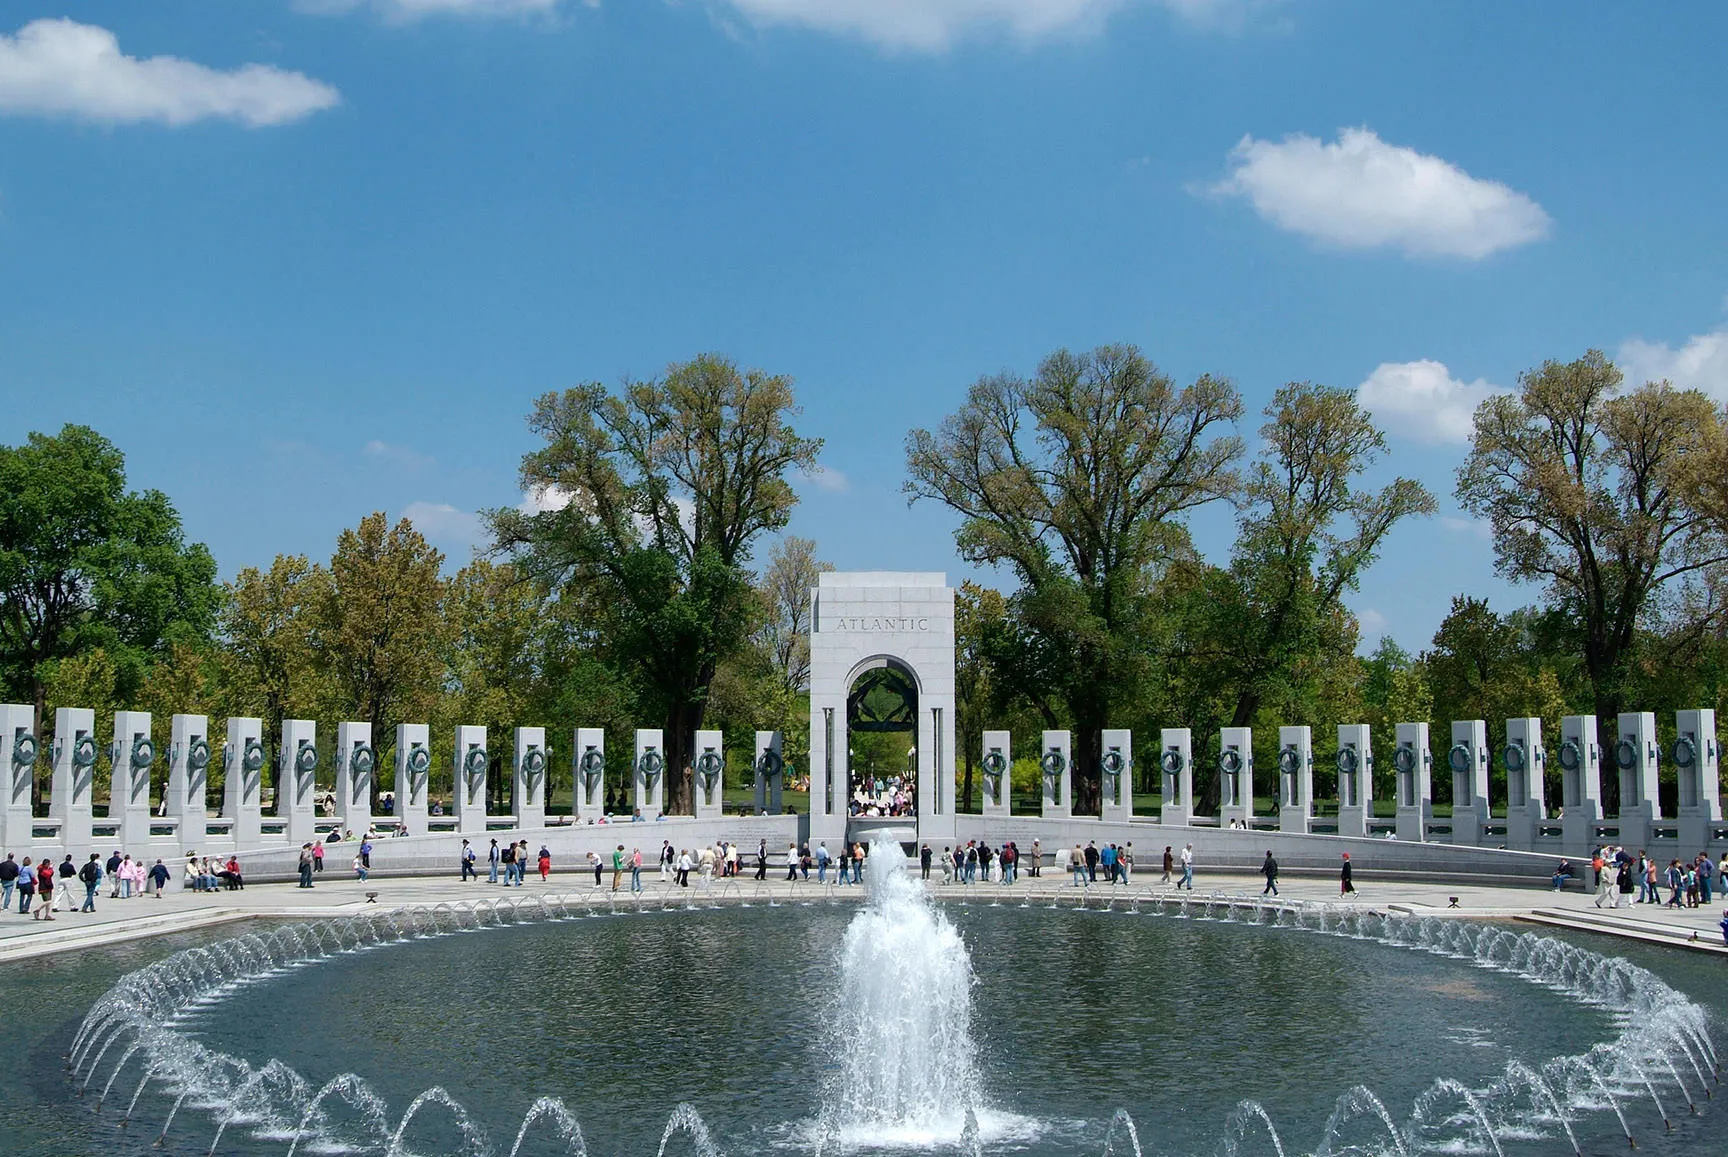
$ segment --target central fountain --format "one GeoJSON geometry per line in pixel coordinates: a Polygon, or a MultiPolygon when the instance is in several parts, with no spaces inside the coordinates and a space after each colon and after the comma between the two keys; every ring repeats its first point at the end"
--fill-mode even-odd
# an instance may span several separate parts
{"type": "Polygon", "coordinates": [[[11,1154],[79,1151],[262,1155],[350,1152],[396,1157],[454,1152],[501,1157],[787,1152],[802,1155],[1018,1152],[1051,1157],[1158,1154],[1288,1157],[1283,1132],[1311,1129],[1316,1157],[1598,1152],[1635,1141],[1672,1155],[1710,1152],[1707,1114],[1722,1071],[1705,1009],[1643,968],[1546,936],[1437,919],[1225,896],[1117,899],[1106,908],[1047,910],[1064,892],[1047,888],[1037,908],[935,905],[891,843],[870,855],[866,902],[847,913],[833,893],[804,892],[805,904],[752,909],[692,895],[618,905],[594,893],[484,900],[275,927],[179,952],[123,978],[89,1010],[67,1053],[72,1087],[98,1115],[75,1115],[80,1130],[50,1148],[8,1147],[11,1154]],[[1349,1000],[1301,988],[1245,1002],[1245,976],[1353,976],[1349,1000]],[[1361,1057],[1378,1093],[1345,1067],[1319,1096],[1309,1058],[1334,1050],[1361,1057]],[[485,962],[548,962],[513,988],[491,985],[485,962]],[[1161,981],[1178,957],[1195,975],[1179,994],[1161,981]],[[399,994],[387,1007],[370,994],[393,978],[399,994]],[[1221,1019],[1207,994],[1229,993],[1221,1019]]]}
{"type": "Polygon", "coordinates": [[[983,1103],[971,1020],[974,977],[969,950],[957,929],[932,904],[925,886],[911,877],[898,844],[879,839],[871,845],[866,903],[846,928],[839,952],[835,991],[824,1044],[827,1058],[821,1112],[816,1122],[819,1151],[831,1145],[842,1150],[863,1148],[920,1149],[959,1144],[968,1128],[994,1122],[983,1103]]]}

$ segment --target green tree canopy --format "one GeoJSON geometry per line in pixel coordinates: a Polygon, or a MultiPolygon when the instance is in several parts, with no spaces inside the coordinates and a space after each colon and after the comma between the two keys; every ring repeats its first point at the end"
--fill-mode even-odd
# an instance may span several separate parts
{"type": "MultiPolygon", "coordinates": [[[[1471,451],[1458,473],[1457,494],[1462,506],[1489,521],[1498,565],[1514,580],[1541,584],[1565,623],[1570,649],[1581,657],[1600,725],[1608,735],[1625,708],[1642,630],[1661,630],[1673,644],[1712,620],[1683,595],[1687,586],[1728,564],[1728,532],[1698,488],[1699,467],[1720,443],[1719,417],[1705,395],[1657,381],[1623,394],[1621,371],[1596,350],[1571,363],[1548,362],[1520,376],[1518,392],[1489,398],[1476,411],[1471,451]]],[[[1604,805],[1617,807],[1617,782],[1607,777],[1604,805]]]]}
{"type": "Polygon", "coordinates": [[[965,560],[1010,568],[1020,583],[1015,612],[1025,631],[1016,681],[1051,711],[1069,716],[1076,731],[1076,805],[1095,812],[1100,803],[1100,733],[1123,703],[1132,701],[1146,673],[1145,651],[1137,642],[1154,570],[1187,548],[1184,513],[1232,494],[1238,481],[1230,466],[1241,452],[1241,441],[1222,429],[1241,414],[1240,398],[1229,382],[1206,375],[1180,388],[1131,345],[1109,345],[1081,355],[1062,350],[1046,358],[1031,380],[1003,374],[974,383],[964,404],[935,431],[915,430],[908,436],[908,495],[940,501],[963,517],[956,541],[965,560]]]}
{"type": "Polygon", "coordinates": [[[721,661],[747,645],[761,611],[747,564],[759,536],[785,528],[796,498],[789,480],[793,472],[814,467],[821,442],[799,436],[790,422],[797,415],[790,378],[741,369],[725,358],[705,354],[652,381],[629,383],[617,396],[595,383],[545,395],[537,401],[529,425],[547,444],[524,457],[520,480],[538,508],[497,510],[490,517],[499,548],[551,592],[578,587],[605,617],[604,639],[614,663],[632,671],[645,709],[665,721],[671,807],[686,811],[693,801],[687,768],[710,686],[721,661]]]}
{"type": "Polygon", "coordinates": [[[0,677],[7,693],[34,703],[40,728],[50,664],[101,648],[115,665],[120,698],[135,693],[152,658],[174,642],[208,638],[222,603],[215,562],[203,543],[186,543],[178,513],[163,493],[128,491],[122,451],[89,427],[67,424],[57,435],[31,434],[23,446],[0,447],[0,677]]]}

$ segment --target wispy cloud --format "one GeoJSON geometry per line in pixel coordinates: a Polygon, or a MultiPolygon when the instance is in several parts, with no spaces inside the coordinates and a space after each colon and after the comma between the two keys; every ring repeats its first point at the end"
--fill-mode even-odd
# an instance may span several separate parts
{"type": "Polygon", "coordinates": [[[1465,534],[1487,541],[1491,536],[1491,525],[1485,520],[1451,516],[1441,516],[1438,520],[1441,526],[1449,532],[1465,534]]]}
{"type": "Polygon", "coordinates": [[[407,505],[401,513],[426,537],[442,546],[469,549],[482,545],[487,541],[488,535],[484,522],[478,513],[461,510],[449,504],[418,501],[407,505]]]}
{"type": "Polygon", "coordinates": [[[15,36],[0,35],[0,113],[63,116],[106,123],[156,122],[176,126],[208,119],[233,120],[254,128],[292,122],[336,105],[340,99],[337,89],[299,73],[255,63],[224,71],[171,56],[135,57],[122,54],[116,35],[104,28],[64,19],[41,19],[25,25],[15,36]]]}
{"type": "Polygon", "coordinates": [[[1241,26],[1246,14],[1265,5],[1265,0],[713,0],[758,26],[798,26],[825,33],[855,37],[890,51],[938,53],[967,38],[1004,35],[1024,45],[1058,36],[1097,33],[1116,12],[1132,8],[1163,7],[1197,28],[1229,30],[1241,26]]]}
{"type": "Polygon", "coordinates": [[[1210,188],[1214,194],[1245,197],[1261,217],[1279,227],[1323,243],[1353,249],[1390,247],[1418,257],[1452,257],[1474,260],[1545,237],[1552,226],[1549,216],[1533,199],[1498,182],[1476,178],[1443,159],[1386,143],[1367,128],[1342,129],[1331,144],[1297,133],[1276,142],[1245,136],[1230,153],[1230,175],[1210,188]]]}
{"type": "Polygon", "coordinates": [[[1381,363],[1357,389],[1358,400],[1388,432],[1428,444],[1466,444],[1473,432],[1473,415],[1478,405],[1491,395],[1508,392],[1481,379],[1468,383],[1452,377],[1445,363],[1426,359],[1402,363],[1381,363]]]}
{"type": "Polygon", "coordinates": [[[850,490],[850,481],[841,471],[821,465],[817,465],[808,470],[799,472],[798,476],[818,489],[835,493],[843,493],[850,490]]]}
{"type": "Polygon", "coordinates": [[[383,462],[403,471],[417,472],[433,465],[436,461],[432,456],[421,453],[409,447],[374,439],[366,443],[362,450],[363,456],[383,462]]]}
{"type": "MultiPolygon", "coordinates": [[[[485,18],[533,16],[550,14],[561,6],[561,0],[297,0],[296,7],[303,12],[322,15],[347,13],[360,8],[372,10],[388,21],[405,23],[436,16],[485,18]]],[[[598,0],[580,0],[590,6],[597,6],[598,0]]]]}

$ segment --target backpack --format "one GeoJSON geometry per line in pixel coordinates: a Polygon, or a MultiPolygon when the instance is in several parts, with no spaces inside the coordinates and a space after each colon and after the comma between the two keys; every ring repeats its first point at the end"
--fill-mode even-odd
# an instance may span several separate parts
{"type": "Polygon", "coordinates": [[[99,882],[99,875],[100,869],[96,861],[92,860],[87,862],[78,873],[79,878],[87,885],[94,885],[99,882]]]}
{"type": "Polygon", "coordinates": [[[514,846],[506,846],[501,853],[501,862],[505,864],[514,864],[515,856],[514,846]]]}

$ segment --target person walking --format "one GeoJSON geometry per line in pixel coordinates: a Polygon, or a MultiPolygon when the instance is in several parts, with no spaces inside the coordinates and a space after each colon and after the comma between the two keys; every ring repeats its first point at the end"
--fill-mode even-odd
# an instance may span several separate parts
{"type": "Polygon", "coordinates": [[[103,874],[99,854],[92,852],[83,866],[79,869],[79,878],[85,889],[85,896],[80,911],[93,913],[95,909],[94,900],[101,883],[103,874]]]}
{"type": "Polygon", "coordinates": [[[1072,886],[1083,887],[1088,886],[1087,871],[1086,849],[1077,844],[1070,853],[1070,864],[1072,875],[1072,886]]]}
{"type": "Polygon", "coordinates": [[[122,857],[120,852],[117,848],[105,863],[106,875],[112,884],[109,899],[119,899],[121,882],[119,872],[122,862],[122,857]]]}
{"type": "Polygon", "coordinates": [[[548,847],[543,845],[537,858],[537,866],[543,883],[548,882],[551,863],[551,854],[548,847]]]}
{"type": "Polygon", "coordinates": [[[767,855],[765,838],[761,838],[759,842],[756,858],[756,868],[755,879],[759,881],[765,881],[768,855],[767,855]]]}
{"type": "Polygon", "coordinates": [[[298,857],[299,882],[298,887],[304,889],[314,887],[312,880],[314,868],[314,860],[313,847],[312,843],[304,843],[298,857]]]}
{"type": "Polygon", "coordinates": [[[31,857],[24,856],[16,882],[19,901],[19,914],[28,914],[31,910],[35,895],[37,875],[31,857]]]}
{"type": "Polygon", "coordinates": [[[369,870],[362,857],[357,851],[351,864],[356,880],[364,883],[367,879],[369,870]]]}
{"type": "Polygon", "coordinates": [[[676,864],[676,881],[679,887],[688,887],[689,874],[692,868],[692,863],[688,850],[679,852],[676,864]]]}
{"type": "Polygon", "coordinates": [[[927,842],[920,847],[919,858],[922,881],[929,881],[933,859],[932,849],[927,842]]]}
{"type": "Polygon", "coordinates": [[[1193,891],[1193,854],[1191,842],[1186,844],[1184,849],[1180,856],[1181,872],[1181,879],[1176,886],[1193,891]]]}
{"type": "Polygon", "coordinates": [[[503,856],[496,838],[491,838],[488,855],[489,863],[489,871],[488,884],[498,884],[501,861],[503,856]]]}
{"type": "Polygon", "coordinates": [[[1174,866],[1174,860],[1172,847],[1167,845],[1163,851],[1161,884],[1167,885],[1171,883],[1174,866]]]}
{"type": "MultiPolygon", "coordinates": [[[[153,884],[155,897],[160,900],[171,875],[163,860],[159,858],[150,870],[150,878],[153,884]]],[[[230,880],[230,888],[237,889],[241,886],[237,859],[231,858],[229,862],[230,880]]],[[[94,896],[86,896],[88,901],[94,896]]]]}
{"type": "Polygon", "coordinates": [[[787,872],[786,881],[795,882],[797,878],[798,861],[799,859],[796,843],[790,843],[785,854],[787,872]]]}
{"type": "Polygon", "coordinates": [[[663,840],[662,848],[660,852],[660,875],[663,884],[668,884],[672,882],[676,860],[676,852],[668,840],[663,840]]]}
{"type": "Polygon", "coordinates": [[[77,878],[79,869],[73,862],[71,853],[67,852],[57,869],[57,882],[56,907],[64,900],[65,911],[72,912],[78,909],[79,901],[74,895],[72,887],[73,881],[77,878]]]}
{"type": "Polygon", "coordinates": [[[4,861],[0,861],[0,911],[9,911],[19,876],[19,867],[15,858],[15,853],[7,853],[4,861]]]}
{"type": "Polygon", "coordinates": [[[33,918],[51,921],[55,919],[53,915],[55,869],[50,857],[44,856],[39,860],[38,865],[36,886],[38,897],[37,909],[33,914],[33,918]]]}
{"type": "MultiPolygon", "coordinates": [[[[325,846],[324,842],[315,842],[311,845],[312,869],[314,873],[321,873],[324,868],[325,846]]],[[[332,837],[337,833],[332,832],[332,837]]],[[[309,882],[308,887],[312,886],[309,882]]]]}
{"type": "Polygon", "coordinates": [[[460,881],[465,882],[471,878],[477,879],[477,873],[474,867],[476,856],[469,840],[463,838],[459,855],[459,863],[461,874],[460,881]]]}
{"type": "MultiPolygon", "coordinates": [[[[632,850],[630,861],[630,890],[634,893],[639,893],[643,891],[643,886],[641,880],[642,856],[639,847],[632,850]]],[[[549,864],[549,854],[546,862],[549,864]]]]}
{"type": "Polygon", "coordinates": [[[1270,894],[1274,896],[1278,895],[1277,881],[1278,867],[1271,850],[1267,850],[1261,869],[1261,873],[1265,878],[1266,882],[1262,895],[1270,894]]]}
{"type": "Polygon", "coordinates": [[[612,880],[611,889],[614,893],[620,889],[624,867],[624,844],[618,844],[612,855],[612,880]]]}
{"type": "Polygon", "coordinates": [[[1354,894],[1356,890],[1353,885],[1352,868],[1349,853],[1342,853],[1341,879],[1341,895],[1348,894],[1354,894]]]}
{"type": "Polygon", "coordinates": [[[826,874],[832,858],[827,850],[825,842],[820,842],[815,854],[819,884],[826,884],[826,874]]]}

